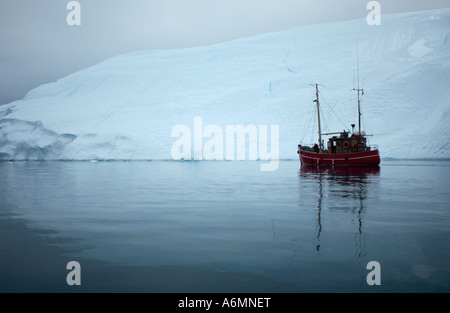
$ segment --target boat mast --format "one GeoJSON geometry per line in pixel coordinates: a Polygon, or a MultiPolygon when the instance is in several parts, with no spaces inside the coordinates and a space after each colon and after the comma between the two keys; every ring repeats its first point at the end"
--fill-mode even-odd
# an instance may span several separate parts
{"type": "Polygon", "coordinates": [[[316,100],[313,101],[316,102],[317,108],[318,124],[319,142],[319,151],[322,151],[322,135],[321,130],[320,113],[319,95],[318,88],[318,84],[315,84],[316,92],[316,100]]]}
{"type": "Polygon", "coordinates": [[[360,101],[360,91],[364,91],[363,90],[358,88],[358,135],[361,136],[361,118],[360,101]]]}
{"type": "MultiPolygon", "coordinates": [[[[360,89],[359,69],[359,52],[358,43],[357,46],[357,75],[358,87],[356,90],[355,88],[352,90],[357,91],[358,97],[357,96],[358,106],[358,137],[359,137],[361,136],[361,114],[360,95],[360,91],[364,96],[364,92],[363,89],[360,89]]],[[[359,138],[358,139],[358,143],[359,142],[359,138]]]]}

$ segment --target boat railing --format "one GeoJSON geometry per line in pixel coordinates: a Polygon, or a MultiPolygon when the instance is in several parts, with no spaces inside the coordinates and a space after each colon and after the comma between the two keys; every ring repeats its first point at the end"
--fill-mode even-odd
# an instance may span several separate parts
{"type": "Polygon", "coordinates": [[[353,152],[362,152],[373,151],[378,150],[378,145],[369,145],[371,146],[361,147],[363,148],[354,149],[353,152]]]}
{"type": "MultiPolygon", "coordinates": [[[[354,153],[358,152],[362,152],[373,151],[378,150],[378,145],[372,145],[368,146],[359,148],[353,148],[352,151],[354,153]]],[[[308,152],[316,153],[319,151],[317,151],[313,148],[313,144],[309,144],[311,145],[299,145],[300,150],[308,152]]],[[[327,150],[326,150],[321,151],[327,153],[327,150]]]]}
{"type": "Polygon", "coordinates": [[[310,144],[308,145],[299,145],[300,149],[303,151],[312,152],[316,152],[313,147],[314,145],[315,144],[310,144]]]}

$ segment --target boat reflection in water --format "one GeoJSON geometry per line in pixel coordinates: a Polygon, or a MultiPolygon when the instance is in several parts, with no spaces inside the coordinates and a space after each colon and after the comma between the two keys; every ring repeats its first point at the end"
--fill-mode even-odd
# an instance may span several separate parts
{"type": "Polygon", "coordinates": [[[380,167],[376,166],[337,166],[333,167],[325,166],[301,166],[299,174],[302,198],[309,198],[308,203],[315,202],[317,207],[317,241],[316,250],[320,253],[321,245],[321,236],[324,231],[324,208],[330,213],[327,217],[327,225],[332,224],[332,231],[339,231],[341,214],[337,216],[331,213],[348,213],[352,216],[353,225],[355,223],[354,237],[356,248],[356,252],[358,259],[363,259],[365,255],[363,229],[363,214],[368,206],[367,204],[369,196],[373,198],[378,194],[377,190],[380,167]]]}

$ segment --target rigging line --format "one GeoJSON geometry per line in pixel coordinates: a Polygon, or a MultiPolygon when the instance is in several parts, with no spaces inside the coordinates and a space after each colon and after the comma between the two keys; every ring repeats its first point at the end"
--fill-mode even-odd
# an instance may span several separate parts
{"type": "Polygon", "coordinates": [[[306,134],[308,131],[313,133],[314,132],[316,115],[316,111],[314,110],[313,109],[310,113],[310,120],[308,122],[308,126],[306,130],[306,134]],[[311,125],[312,123],[312,127],[311,125]]]}
{"type": "Polygon", "coordinates": [[[319,93],[327,105],[332,109],[334,109],[334,107],[335,107],[337,103],[332,107],[329,105],[327,100],[325,96],[319,91],[319,93]]]}
{"type": "Polygon", "coordinates": [[[313,125],[311,134],[310,143],[311,145],[314,141],[314,131],[316,127],[316,114],[317,116],[315,109],[313,115],[314,116],[313,121],[313,125]]]}
{"type": "Polygon", "coordinates": [[[324,95],[320,92],[319,93],[324,101],[323,101],[328,107],[335,116],[339,119],[339,118],[335,112],[334,113],[333,107],[330,106],[329,103],[324,95]]]}
{"type": "Polygon", "coordinates": [[[325,100],[325,104],[330,108],[333,113],[342,124],[345,127],[344,130],[347,126],[339,117],[335,112],[332,107],[328,104],[328,102],[321,92],[319,90],[319,93],[324,100],[325,100]]]}
{"type": "Polygon", "coordinates": [[[363,116],[361,116],[361,119],[363,124],[363,128],[369,132],[367,133],[366,131],[366,134],[370,134],[371,136],[373,134],[369,127],[366,125],[365,120],[363,116]]]}
{"type": "Polygon", "coordinates": [[[313,117],[313,111],[310,111],[308,114],[309,118],[308,123],[303,133],[303,136],[301,138],[301,143],[303,143],[304,139],[305,138],[313,117]]]}
{"type": "MultiPolygon", "coordinates": [[[[324,125],[324,129],[321,131],[323,132],[323,130],[328,130],[326,131],[329,132],[330,132],[330,130],[328,126],[327,120],[325,117],[323,120],[324,125]]],[[[323,113],[322,108],[321,106],[320,108],[320,112],[323,117],[326,116],[323,113]]]]}
{"type": "MultiPolygon", "coordinates": [[[[301,136],[301,140],[300,143],[303,144],[303,142],[309,129],[309,125],[310,125],[312,117],[313,117],[313,108],[314,107],[310,106],[311,110],[308,113],[309,118],[306,128],[304,129],[303,136],[301,136]]],[[[311,101],[312,103],[312,100],[311,101]]]]}

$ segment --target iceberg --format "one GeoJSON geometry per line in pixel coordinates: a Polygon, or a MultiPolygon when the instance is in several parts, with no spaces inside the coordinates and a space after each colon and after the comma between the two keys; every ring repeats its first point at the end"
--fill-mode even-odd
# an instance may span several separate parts
{"type": "MultiPolygon", "coordinates": [[[[260,35],[209,46],[174,50],[139,51],[114,57],[94,66],[29,91],[24,99],[0,106],[0,160],[170,160],[172,146],[176,140],[171,135],[173,127],[182,124],[193,127],[194,117],[202,117],[207,123],[221,126],[232,125],[279,125],[279,158],[284,159],[297,159],[297,147],[307,127],[307,116],[313,108],[314,90],[309,84],[318,83],[323,85],[322,109],[338,113],[355,111],[354,115],[342,115],[338,121],[325,111],[323,116],[331,116],[323,124],[332,130],[348,127],[356,120],[356,94],[351,91],[355,84],[356,56],[358,46],[361,77],[366,95],[361,99],[365,128],[373,135],[371,144],[378,144],[382,158],[450,158],[450,9],[439,10],[402,14],[384,15],[382,26],[368,26],[366,19],[299,27],[279,32],[260,35]]],[[[309,144],[318,138],[307,138],[309,144]]]]}

